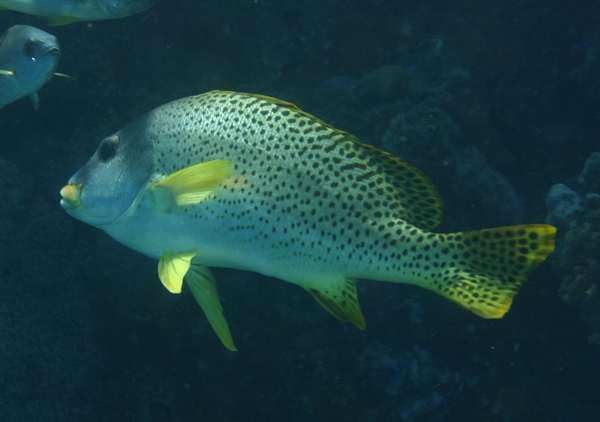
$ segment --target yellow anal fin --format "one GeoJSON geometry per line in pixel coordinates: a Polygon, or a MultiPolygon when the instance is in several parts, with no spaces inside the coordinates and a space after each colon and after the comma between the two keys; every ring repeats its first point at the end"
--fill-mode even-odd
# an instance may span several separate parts
{"type": "Polygon", "coordinates": [[[326,288],[321,285],[318,287],[311,285],[302,285],[324,308],[334,316],[339,319],[346,322],[350,322],[363,331],[366,327],[366,323],[359,304],[358,300],[355,280],[347,279],[340,279],[330,283],[326,288]]]}
{"type": "Polygon", "coordinates": [[[159,277],[162,283],[169,292],[174,293],[180,293],[182,288],[183,280],[191,265],[191,261],[196,254],[196,251],[181,254],[167,253],[160,258],[158,267],[159,277]]]}
{"type": "Polygon", "coordinates": [[[185,278],[186,282],[193,294],[196,300],[203,310],[208,320],[225,347],[231,351],[237,351],[232,338],[227,321],[223,315],[223,310],[216,287],[215,278],[207,267],[192,265],[185,278]]]}
{"type": "Polygon", "coordinates": [[[40,16],[40,18],[45,19],[47,20],[47,24],[50,26],[61,26],[82,20],[80,18],[72,16],[40,16]]]}
{"type": "Polygon", "coordinates": [[[215,160],[210,162],[200,163],[180,170],[168,176],[159,182],[152,184],[152,191],[158,207],[162,211],[167,211],[177,207],[196,204],[201,202],[208,198],[214,190],[218,187],[231,175],[234,166],[232,162],[228,160],[215,160]]]}
{"type": "Polygon", "coordinates": [[[556,228],[549,225],[521,225],[444,235],[443,251],[450,247],[448,270],[441,273],[428,282],[424,286],[463,306],[479,316],[486,318],[502,318],[510,308],[514,297],[531,272],[545,260],[554,249],[556,228]]]}

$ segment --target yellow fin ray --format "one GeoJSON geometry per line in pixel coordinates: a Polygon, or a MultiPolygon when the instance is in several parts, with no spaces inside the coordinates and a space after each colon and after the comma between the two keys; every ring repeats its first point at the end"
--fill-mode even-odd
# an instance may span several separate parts
{"type": "Polygon", "coordinates": [[[359,304],[358,300],[355,280],[342,278],[342,279],[332,281],[327,287],[304,284],[301,286],[309,293],[329,312],[334,316],[339,319],[346,322],[350,322],[358,328],[362,330],[366,328],[366,323],[359,304]]]}
{"type": "Polygon", "coordinates": [[[162,283],[169,292],[174,293],[180,293],[182,288],[183,280],[191,265],[191,261],[196,254],[196,250],[192,252],[180,254],[166,253],[160,258],[158,267],[159,277],[162,283]]]}
{"type": "Polygon", "coordinates": [[[165,211],[178,207],[196,204],[201,202],[208,198],[214,190],[218,187],[231,175],[234,166],[232,162],[228,160],[215,160],[210,162],[200,163],[180,170],[168,176],[159,182],[153,184],[151,188],[160,211],[165,211]]]}
{"type": "Polygon", "coordinates": [[[237,351],[232,338],[227,321],[223,315],[223,310],[216,287],[215,278],[207,267],[192,265],[185,278],[186,282],[193,294],[196,300],[203,310],[209,322],[223,344],[228,349],[232,351],[237,351]]]}
{"type": "Polygon", "coordinates": [[[443,235],[446,245],[454,244],[453,253],[458,259],[452,258],[450,269],[439,277],[435,277],[421,285],[461,305],[479,316],[486,318],[502,318],[510,308],[513,299],[529,274],[553,252],[556,228],[548,225],[522,225],[443,235]]]}

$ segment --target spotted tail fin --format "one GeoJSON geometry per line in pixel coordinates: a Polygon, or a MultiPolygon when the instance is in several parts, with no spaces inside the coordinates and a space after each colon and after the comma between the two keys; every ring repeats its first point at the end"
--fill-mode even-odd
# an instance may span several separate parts
{"type": "Polygon", "coordinates": [[[439,271],[426,279],[421,285],[463,306],[479,316],[486,318],[501,318],[510,308],[513,298],[532,271],[545,260],[554,249],[556,228],[548,225],[522,225],[443,235],[439,235],[440,247],[437,252],[439,258],[437,265],[439,271]]]}

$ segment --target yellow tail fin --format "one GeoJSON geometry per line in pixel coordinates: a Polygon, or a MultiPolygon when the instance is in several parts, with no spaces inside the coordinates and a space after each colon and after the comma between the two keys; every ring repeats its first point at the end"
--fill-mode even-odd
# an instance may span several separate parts
{"type": "Polygon", "coordinates": [[[510,308],[513,298],[530,273],[554,251],[556,227],[548,225],[522,225],[443,235],[439,235],[442,245],[440,256],[442,263],[439,275],[428,280],[422,286],[434,291],[457,303],[483,318],[501,318],[510,308]]]}

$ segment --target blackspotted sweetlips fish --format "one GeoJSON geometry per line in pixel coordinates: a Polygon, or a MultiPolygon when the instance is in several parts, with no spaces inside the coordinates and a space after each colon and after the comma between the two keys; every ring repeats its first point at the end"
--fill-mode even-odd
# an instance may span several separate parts
{"type": "Polygon", "coordinates": [[[0,9],[6,9],[37,16],[46,19],[51,26],[65,25],[73,22],[82,21],[94,21],[121,18],[144,11],[157,4],[159,0],[0,0],[0,9]]]}
{"type": "Polygon", "coordinates": [[[528,276],[553,250],[556,229],[549,225],[524,225],[446,234],[429,232],[442,219],[442,202],[436,188],[420,170],[386,152],[366,144],[286,102],[263,96],[230,92],[214,91],[164,104],[102,141],[94,155],[69,181],[61,191],[61,205],[71,216],[101,229],[126,246],[158,260],[158,276],[169,292],[180,293],[184,279],[223,343],[229,350],[236,350],[209,267],[237,268],[275,277],[302,287],[333,315],[364,330],[366,322],[359,306],[356,285],[359,278],[417,285],[437,293],[484,318],[500,318],[509,310],[513,298],[528,276]]]}
{"type": "MultiPolygon", "coordinates": [[[[56,38],[52,35],[37,28],[25,25],[17,25],[8,29],[0,38],[0,108],[28,95],[32,100],[35,110],[39,105],[38,90],[53,77],[60,58],[60,48],[56,38]]],[[[57,74],[63,77],[67,75],[57,74]]]]}

